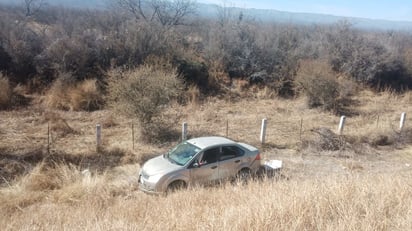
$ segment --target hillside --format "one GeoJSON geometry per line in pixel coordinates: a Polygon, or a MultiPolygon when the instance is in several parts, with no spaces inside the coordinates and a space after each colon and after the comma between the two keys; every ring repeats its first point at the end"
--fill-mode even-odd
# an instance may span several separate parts
{"type": "MultiPolygon", "coordinates": [[[[303,13],[297,13],[274,10],[254,9],[249,9],[234,7],[229,7],[229,9],[233,15],[239,15],[241,11],[246,17],[253,18],[260,22],[267,23],[275,23],[273,22],[281,23],[294,24],[311,25],[315,24],[320,25],[332,25],[340,21],[345,20],[353,24],[355,28],[373,30],[408,31],[412,31],[412,22],[404,21],[400,21],[380,20],[364,18],[357,18],[345,17],[337,15],[317,14],[301,12],[303,13]]],[[[78,8],[101,9],[106,9],[112,7],[106,0],[92,0],[88,1],[74,0],[51,0],[46,2],[52,6],[60,6],[78,8]]],[[[208,19],[215,19],[218,17],[220,5],[197,3],[197,10],[196,15],[208,19]]],[[[0,4],[16,4],[16,1],[10,0],[0,0],[0,4]]]]}
{"type": "Polygon", "coordinates": [[[58,7],[46,7],[36,10],[19,7],[0,6],[0,159],[0,227],[4,230],[112,230],[412,230],[412,187],[409,183],[412,173],[412,35],[403,31],[361,30],[347,21],[340,21],[331,25],[308,25],[261,21],[254,18],[228,14],[216,19],[193,17],[195,5],[162,5],[162,1],[152,1],[153,8],[136,10],[124,5],[114,9],[90,9],[58,7]],[[213,135],[224,136],[256,146],[264,159],[280,159],[285,164],[280,172],[254,178],[248,183],[226,182],[208,187],[191,186],[172,194],[160,196],[147,195],[137,189],[137,173],[145,161],[166,151],[181,140],[181,129],[184,122],[188,124],[188,137],[213,135]],[[260,143],[261,123],[267,118],[266,143],[260,143]],[[346,118],[344,130],[336,131],[342,115],[346,118]],[[101,129],[101,145],[97,145],[97,124],[101,129]],[[404,123],[399,122],[403,112],[406,117],[404,123]]]}
{"type": "MultiPolygon", "coordinates": [[[[119,116],[111,111],[79,112],[45,111],[36,107],[15,111],[1,112],[0,138],[2,186],[0,190],[0,225],[7,230],[36,228],[41,229],[63,229],[82,230],[86,229],[159,230],[174,228],[179,230],[208,229],[222,230],[265,229],[325,229],[332,228],[342,230],[411,229],[412,187],[406,183],[411,178],[412,150],[412,121],[409,116],[401,139],[394,130],[398,124],[399,112],[412,102],[411,94],[398,96],[387,93],[378,95],[363,91],[360,96],[359,115],[348,118],[341,148],[328,150],[321,144],[327,139],[314,132],[317,128],[327,128],[334,132],[340,117],[305,107],[304,98],[293,100],[278,100],[259,98],[234,102],[211,99],[203,103],[195,103],[185,106],[172,106],[166,111],[167,116],[179,113],[181,118],[175,126],[178,131],[183,120],[189,123],[189,136],[216,135],[226,135],[226,120],[229,124],[228,137],[256,145],[260,148],[265,159],[278,159],[284,161],[284,168],[278,175],[254,181],[246,185],[226,184],[209,187],[195,187],[166,196],[149,196],[137,190],[137,173],[144,160],[165,151],[179,140],[179,133],[170,142],[152,145],[142,142],[136,137],[133,150],[131,125],[128,119],[119,116]],[[267,145],[261,146],[258,141],[260,121],[263,117],[268,118],[267,145]],[[103,151],[95,152],[95,123],[103,124],[103,151]],[[48,123],[51,129],[50,154],[47,154],[47,131],[48,123]],[[301,139],[298,131],[303,120],[301,139]],[[14,175],[4,174],[8,171],[14,171],[14,175]]],[[[408,115],[412,114],[411,107],[407,107],[408,115]]]]}

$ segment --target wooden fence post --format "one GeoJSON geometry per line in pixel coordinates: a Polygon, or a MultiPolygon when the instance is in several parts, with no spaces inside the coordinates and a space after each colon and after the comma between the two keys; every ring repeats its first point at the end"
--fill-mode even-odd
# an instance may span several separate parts
{"type": "Polygon", "coordinates": [[[183,122],[182,127],[182,141],[185,141],[187,138],[187,134],[188,124],[185,122],[183,122]]]}
{"type": "Polygon", "coordinates": [[[229,123],[227,119],[226,124],[226,137],[228,137],[229,129],[229,123]]]}
{"type": "Polygon", "coordinates": [[[47,146],[47,153],[50,154],[50,122],[48,122],[48,134],[47,143],[48,141],[47,146]]]}
{"type": "Polygon", "coordinates": [[[266,134],[267,120],[265,117],[263,120],[262,118],[261,131],[260,136],[260,140],[261,144],[264,144],[265,142],[266,134]]]}

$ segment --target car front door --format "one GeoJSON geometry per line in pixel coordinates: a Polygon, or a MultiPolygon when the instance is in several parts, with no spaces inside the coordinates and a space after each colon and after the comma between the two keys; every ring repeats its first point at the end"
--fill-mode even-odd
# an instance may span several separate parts
{"type": "Polygon", "coordinates": [[[217,147],[206,150],[198,155],[190,166],[190,178],[192,184],[199,184],[203,185],[212,183],[219,179],[218,161],[218,157],[220,152],[220,147],[217,147]]]}

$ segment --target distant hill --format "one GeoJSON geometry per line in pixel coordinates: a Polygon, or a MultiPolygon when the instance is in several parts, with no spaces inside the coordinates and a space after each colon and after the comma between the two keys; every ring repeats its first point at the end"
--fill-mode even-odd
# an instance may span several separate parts
{"type": "MultiPolygon", "coordinates": [[[[412,22],[408,21],[399,21],[381,20],[362,18],[346,17],[323,14],[305,13],[295,13],[275,10],[261,9],[246,9],[234,7],[230,7],[231,13],[234,15],[238,15],[242,12],[246,17],[250,17],[262,22],[274,22],[309,25],[314,24],[333,24],[343,20],[346,20],[352,23],[355,28],[377,30],[393,30],[412,31],[412,22]]],[[[198,4],[200,5],[199,9],[203,9],[199,13],[200,16],[207,17],[217,17],[217,10],[219,6],[208,4],[198,4]]]]}
{"type": "MultiPolygon", "coordinates": [[[[102,8],[106,7],[108,2],[113,1],[111,0],[44,0],[47,4],[55,6],[61,6],[77,8],[102,8]]],[[[4,4],[17,5],[19,4],[22,5],[24,1],[22,0],[0,0],[0,4],[4,4]]]]}
{"type": "MultiPolygon", "coordinates": [[[[239,15],[241,11],[244,16],[263,22],[274,22],[309,25],[314,24],[333,24],[339,21],[346,20],[352,23],[355,28],[377,30],[393,30],[412,31],[412,21],[400,21],[380,20],[361,18],[345,17],[325,14],[303,13],[295,13],[275,10],[255,9],[246,9],[234,7],[229,7],[233,15],[239,15]]],[[[47,0],[45,1],[52,5],[62,5],[67,7],[82,8],[98,8],[102,9],[106,7],[111,0],[47,0]]],[[[198,6],[199,11],[197,15],[200,17],[209,18],[215,18],[218,14],[218,5],[198,3],[199,7],[198,6]]],[[[22,4],[23,0],[0,0],[0,3],[7,4],[22,4]]]]}

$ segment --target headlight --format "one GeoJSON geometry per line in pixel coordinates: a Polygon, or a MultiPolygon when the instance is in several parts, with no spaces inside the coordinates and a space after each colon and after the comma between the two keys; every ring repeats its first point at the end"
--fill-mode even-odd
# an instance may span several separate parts
{"type": "Polygon", "coordinates": [[[154,175],[148,176],[147,181],[154,183],[156,183],[160,180],[163,175],[164,174],[158,174],[154,175]]]}

